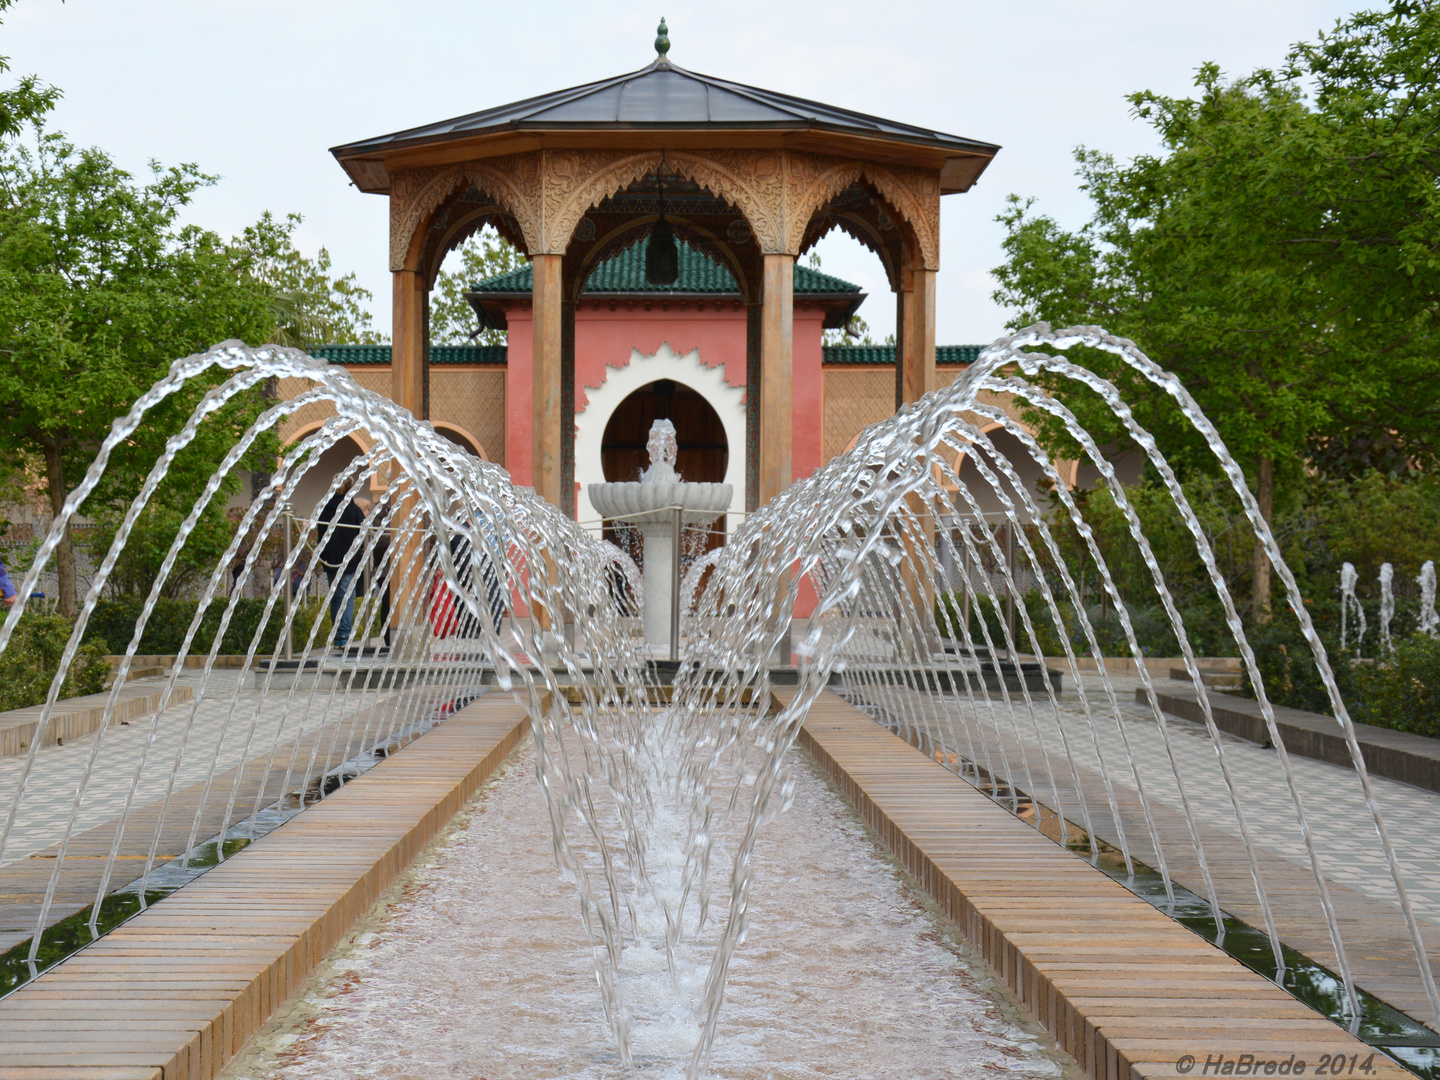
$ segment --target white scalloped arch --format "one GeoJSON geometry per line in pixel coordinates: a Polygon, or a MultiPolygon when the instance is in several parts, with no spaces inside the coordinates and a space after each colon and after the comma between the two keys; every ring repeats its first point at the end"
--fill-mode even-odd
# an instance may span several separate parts
{"type": "Polygon", "coordinates": [[[729,447],[725,483],[732,484],[731,514],[744,512],[746,461],[744,388],[726,384],[723,365],[707,366],[701,362],[698,348],[682,355],[675,353],[666,341],[649,357],[633,349],[625,366],[606,366],[606,381],[599,387],[584,387],[588,401],[583,411],[576,409],[575,477],[578,484],[577,513],[579,522],[594,522],[599,516],[588,496],[588,484],[605,482],[601,462],[601,448],[605,428],[614,412],[629,395],[658,379],[670,379],[700,394],[720,417],[729,447]]]}

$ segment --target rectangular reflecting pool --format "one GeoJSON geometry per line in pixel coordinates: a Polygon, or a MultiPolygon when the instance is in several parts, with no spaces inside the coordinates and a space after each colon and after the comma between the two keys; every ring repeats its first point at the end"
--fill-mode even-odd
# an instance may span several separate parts
{"type": "MultiPolygon", "coordinates": [[[[622,1065],[604,1016],[574,888],[556,870],[550,826],[527,743],[391,893],[317,971],[298,998],[226,1069],[228,1079],[370,1078],[683,1078],[700,1027],[690,1005],[705,974],[705,954],[678,958],[673,980],[662,952],[626,948],[635,1062],[622,1065]]],[[[894,1078],[900,1080],[998,1075],[1079,1080],[1081,1072],[958,939],[801,752],[791,751],[797,789],[793,807],[767,824],[756,851],[756,874],[747,935],[733,962],[709,1074],[720,1078],[894,1078]]]]}

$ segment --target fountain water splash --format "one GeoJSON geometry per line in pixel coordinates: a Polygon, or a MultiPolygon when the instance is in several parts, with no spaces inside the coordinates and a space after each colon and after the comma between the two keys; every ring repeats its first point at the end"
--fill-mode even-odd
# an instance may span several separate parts
{"type": "Polygon", "coordinates": [[[1365,614],[1356,592],[1358,581],[1358,572],[1351,562],[1343,562],[1341,570],[1340,588],[1341,594],[1341,626],[1340,647],[1342,651],[1346,650],[1348,643],[1349,615],[1353,612],[1357,626],[1355,640],[1355,657],[1360,655],[1367,627],[1365,614]]]}
{"type": "Polygon", "coordinates": [[[1382,651],[1386,656],[1392,656],[1394,652],[1394,645],[1391,628],[1395,613],[1395,600],[1393,588],[1394,570],[1392,563],[1387,562],[1381,565],[1379,576],[1380,600],[1380,631],[1382,651]]]}
{"type": "MultiPolygon", "coordinates": [[[[1282,976],[1286,958],[1249,793],[1215,721],[1186,624],[1134,508],[1103,450],[1047,385],[1065,383],[1103,400],[1161,480],[1194,540],[1275,747],[1273,789],[1285,792],[1345,997],[1358,1023],[1355,982],[1317,839],[1246,631],[1208,538],[1167,461],[1110,382],[1057,354],[1078,344],[1108,353],[1173,400],[1208,445],[1269,558],[1322,678],[1393,885],[1394,903],[1437,1016],[1440,1002],[1399,865],[1323,645],[1239,467],[1185,388],[1128,342],[1087,326],[1056,331],[1043,324],[994,343],[953,383],[864,431],[853,446],[748,518],[723,548],[693,561],[678,598],[683,650],[670,706],[651,706],[651,607],[663,589],[614,546],[592,538],[544,502],[333,367],[292,350],[228,344],[180,362],[117,423],[26,573],[23,598],[52,556],[62,528],[94,491],[114,447],[187,380],[226,374],[171,442],[127,514],[84,605],[5,812],[0,860],[22,853],[39,798],[27,785],[34,771],[72,767],[39,751],[65,672],[141,510],[197,427],[235,397],[276,378],[302,378],[312,389],[264,411],[209,482],[173,542],[122,660],[117,689],[134,661],[166,579],[205,508],[255,440],[314,404],[336,414],[285,451],[271,495],[253,502],[200,598],[181,653],[200,642],[206,657],[181,721],[156,711],[139,752],[123,759],[129,788],[112,808],[116,829],[98,902],[110,887],[126,832],[142,807],[170,816],[180,787],[200,793],[183,857],[207,836],[206,806],[221,805],[219,838],[256,827],[272,798],[302,805],[362,759],[493,681],[525,691],[558,865],[578,891],[605,1017],[625,1063],[661,1029],[689,1040],[688,1074],[700,1076],[719,1029],[730,961],[747,934],[754,845],[794,792],[788,754],[810,705],[833,678],[852,703],[913,741],[1047,833],[1099,863],[1112,849],[1132,884],[1154,868],[1165,903],[1184,906],[1187,880],[1221,935],[1226,905],[1254,904],[1282,976]],[[392,649],[361,664],[324,658],[335,636],[314,617],[294,668],[259,657],[267,621],[287,640],[300,612],[271,587],[244,659],[257,684],[225,679],[217,654],[242,590],[221,598],[221,578],[237,560],[246,580],[261,573],[261,552],[325,452],[357,433],[373,444],[328,484],[317,506],[349,484],[374,491],[376,506],[355,540],[375,580],[356,610],[356,626],[391,632],[392,649]],[[1126,522],[1198,698],[1207,763],[1197,764],[1192,733],[1164,712],[1129,610],[1063,469],[1016,419],[1017,407],[1045,412],[1074,439],[1126,522]],[[1148,710],[1143,728],[1125,707],[1059,535],[1072,528],[1115,613],[1148,710]],[[797,686],[788,704],[771,711],[771,666],[802,588],[812,588],[817,604],[795,647],[797,686]],[[1243,849],[1249,888],[1211,874],[1212,849],[1232,836],[1243,849]],[[997,442],[1012,440],[1056,495],[1054,515],[997,442]],[[1057,641],[1075,697],[1061,694],[1045,671],[1043,641],[1057,641]],[[203,648],[204,613],[220,605],[222,630],[203,648]],[[644,637],[633,614],[644,603],[644,637]]],[[[675,517],[710,520],[730,506],[728,488],[679,481],[673,425],[653,428],[643,481],[591,490],[601,513],[673,530],[675,517]]],[[[53,872],[51,897],[72,835],[84,828],[92,776],[111,773],[127,737],[102,729],[73,770],[75,794],[53,872]]],[[[340,579],[320,586],[298,547],[279,565],[280,579],[335,600],[340,579]]],[[[162,844],[156,824],[138,885],[142,899],[162,844]]],[[[1364,626],[1349,565],[1341,590],[1364,626]]],[[[3,651],[25,606],[21,600],[0,629],[3,651]]],[[[167,699],[182,678],[178,664],[165,683],[167,699]]]]}
{"type": "Polygon", "coordinates": [[[1417,579],[1421,594],[1420,613],[1418,623],[1418,631],[1433,637],[1440,636],[1440,619],[1436,612],[1436,600],[1437,582],[1435,566],[1433,560],[1426,560],[1417,579]]]}

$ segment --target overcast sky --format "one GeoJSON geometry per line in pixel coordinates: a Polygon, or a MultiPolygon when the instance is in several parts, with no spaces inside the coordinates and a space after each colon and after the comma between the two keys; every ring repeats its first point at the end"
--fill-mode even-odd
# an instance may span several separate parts
{"type": "MultiPolygon", "coordinates": [[[[657,17],[669,18],[672,62],[703,72],[1004,146],[973,190],[944,198],[937,336],[941,344],[984,342],[1002,333],[1005,313],[992,302],[989,271],[1000,259],[1001,228],[993,221],[1009,192],[1038,197],[1040,208],[1075,226],[1088,215],[1074,180],[1072,150],[1080,144],[1125,157],[1154,148],[1149,130],[1130,118],[1124,94],[1141,89],[1186,94],[1198,64],[1214,59],[1230,75],[1281,62],[1289,43],[1314,36],[1360,5],[1329,0],[952,0],[948,3],[758,0],[577,3],[407,0],[19,0],[0,28],[0,55],[10,55],[14,74],[36,73],[65,92],[53,124],[80,143],[98,145],[137,173],[150,161],[195,163],[223,179],[196,200],[190,219],[230,236],[266,210],[303,213],[302,248],[328,247],[339,270],[352,270],[375,295],[375,323],[389,336],[386,199],[354,190],[327,148],[636,69],[650,62],[657,17]]],[[[825,270],[859,283],[875,297],[861,311],[881,335],[893,329],[894,309],[877,258],[846,238],[830,237],[819,246],[825,270]]]]}

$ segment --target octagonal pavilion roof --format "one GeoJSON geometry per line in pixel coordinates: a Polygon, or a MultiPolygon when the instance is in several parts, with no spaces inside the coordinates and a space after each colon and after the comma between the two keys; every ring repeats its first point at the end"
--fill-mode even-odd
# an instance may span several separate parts
{"type": "Polygon", "coordinates": [[[586,136],[606,135],[606,145],[660,146],[659,135],[667,146],[735,145],[734,135],[747,133],[746,145],[774,145],[940,169],[942,193],[967,190],[1001,147],[689,71],[661,57],[640,70],[438,122],[334,147],[332,152],[362,191],[387,192],[391,168],[417,166],[442,148],[458,143],[472,144],[478,157],[547,145],[587,145],[586,136]],[[684,132],[693,138],[676,140],[684,132]]]}

